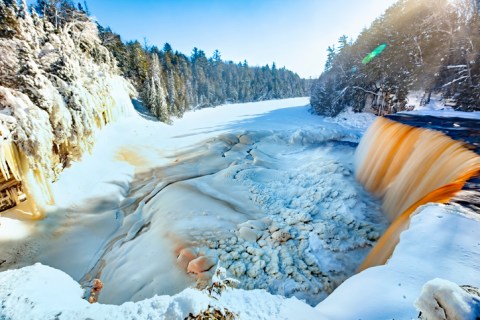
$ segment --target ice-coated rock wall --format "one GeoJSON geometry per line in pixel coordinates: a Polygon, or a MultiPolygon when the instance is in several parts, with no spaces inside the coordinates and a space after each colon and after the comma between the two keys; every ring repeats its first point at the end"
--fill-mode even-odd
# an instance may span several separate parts
{"type": "MultiPolygon", "coordinates": [[[[41,212],[42,203],[52,202],[48,186],[71,160],[76,160],[93,145],[95,130],[129,112],[132,108],[130,97],[136,94],[133,86],[120,76],[114,58],[99,40],[96,24],[84,15],[78,13],[78,17],[57,27],[34,12],[28,12],[25,1],[20,6],[4,4],[3,0],[0,4],[0,14],[4,22],[0,28],[0,133],[1,137],[0,150],[0,160],[3,176],[1,191],[3,198],[8,197],[8,193],[11,188],[5,187],[5,183],[14,179],[29,199],[33,196],[41,212]],[[11,157],[12,152],[19,157],[11,157]]],[[[36,209],[30,206],[30,210],[35,215],[36,209]]],[[[17,197],[22,191],[14,191],[17,197]]]]}

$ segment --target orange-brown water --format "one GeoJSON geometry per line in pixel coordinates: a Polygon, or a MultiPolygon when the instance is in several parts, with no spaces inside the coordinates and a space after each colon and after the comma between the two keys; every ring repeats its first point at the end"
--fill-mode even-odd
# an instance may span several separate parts
{"type": "Polygon", "coordinates": [[[386,263],[399,240],[399,234],[408,227],[409,217],[419,206],[430,202],[447,203],[462,189],[466,181],[472,177],[480,175],[480,157],[475,153],[465,148],[461,142],[456,141],[441,133],[427,129],[417,128],[383,118],[378,118],[365,134],[357,149],[355,162],[357,179],[364,185],[366,189],[382,200],[382,208],[392,223],[362,264],[360,270],[373,266],[386,263]]]}

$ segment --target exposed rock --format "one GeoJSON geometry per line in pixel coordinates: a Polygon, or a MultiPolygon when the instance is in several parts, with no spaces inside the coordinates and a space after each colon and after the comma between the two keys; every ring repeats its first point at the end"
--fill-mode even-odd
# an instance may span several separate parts
{"type": "Polygon", "coordinates": [[[187,272],[189,273],[200,274],[211,269],[215,264],[215,262],[213,258],[206,256],[201,256],[194,259],[188,263],[187,272]]]}
{"type": "Polygon", "coordinates": [[[193,250],[189,248],[185,248],[181,250],[180,250],[179,254],[177,258],[177,263],[179,267],[183,269],[187,269],[187,267],[190,262],[191,261],[197,257],[197,256],[193,251],[193,250]]]}
{"type": "Polygon", "coordinates": [[[239,237],[247,241],[254,242],[255,242],[262,236],[262,232],[258,230],[253,229],[246,227],[241,227],[238,232],[239,232],[239,237]]]}
{"type": "Polygon", "coordinates": [[[279,230],[275,232],[271,236],[273,240],[281,243],[287,241],[292,238],[291,234],[287,231],[283,230],[279,230]]]}

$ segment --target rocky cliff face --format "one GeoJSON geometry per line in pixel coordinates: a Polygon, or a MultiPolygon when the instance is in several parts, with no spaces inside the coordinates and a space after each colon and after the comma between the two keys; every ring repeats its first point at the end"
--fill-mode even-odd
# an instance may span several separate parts
{"type": "Polygon", "coordinates": [[[19,204],[28,198],[30,203],[26,210],[34,216],[40,215],[42,205],[53,202],[48,185],[72,160],[76,160],[93,145],[96,129],[128,113],[131,108],[130,96],[135,95],[133,87],[119,75],[114,58],[100,42],[96,25],[85,15],[78,11],[72,10],[68,18],[55,25],[48,19],[26,9],[25,0],[20,6],[0,0],[0,166],[2,174],[0,178],[0,209],[5,209],[19,204]]]}

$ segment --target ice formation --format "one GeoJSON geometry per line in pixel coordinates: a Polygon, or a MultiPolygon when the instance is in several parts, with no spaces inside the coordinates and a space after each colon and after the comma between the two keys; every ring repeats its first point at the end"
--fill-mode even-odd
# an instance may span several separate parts
{"type": "Polygon", "coordinates": [[[34,241],[23,239],[0,244],[6,253],[3,268],[24,266],[39,261],[66,272],[83,285],[88,286],[93,279],[99,278],[105,285],[99,297],[99,302],[116,303],[138,301],[157,294],[174,294],[191,285],[204,285],[212,276],[212,266],[218,263],[227,270],[228,274],[239,279],[241,289],[264,288],[273,293],[305,299],[315,305],[350,275],[385,228],[385,223],[377,202],[370,198],[354,180],[352,159],[355,145],[359,140],[361,130],[319,120],[309,114],[306,98],[237,105],[228,105],[187,114],[172,126],[131,116],[103,129],[92,154],[61,173],[60,180],[52,185],[57,202],[46,219],[36,224],[37,234],[34,241]],[[266,118],[275,130],[264,130],[266,118]]]}
{"type": "MultiPolygon", "coordinates": [[[[198,144],[186,151],[175,152],[169,157],[174,161],[162,166],[156,166],[135,176],[123,207],[126,216],[121,228],[110,237],[111,241],[96,265],[82,281],[100,276],[105,286],[99,301],[106,303],[120,303],[130,300],[136,301],[157,294],[172,294],[195,282],[199,285],[211,278],[211,267],[218,263],[240,282],[240,288],[251,289],[262,288],[272,293],[304,299],[315,305],[351,274],[365,255],[368,249],[384,230],[384,224],[377,204],[355,183],[351,160],[354,149],[344,132],[336,129],[321,128],[286,131],[246,131],[223,134],[198,144]],[[142,275],[132,276],[129,270],[142,268],[142,275]]],[[[122,151],[123,158],[128,154],[142,155],[137,144],[135,153],[122,151]]]]}
{"type": "Polygon", "coordinates": [[[438,278],[428,282],[423,286],[421,294],[415,304],[421,314],[420,319],[437,320],[475,320],[480,318],[480,289],[468,286],[459,286],[453,282],[438,278]]]}
{"type": "Polygon", "coordinates": [[[70,22],[57,29],[49,22],[26,10],[26,3],[22,2],[22,7],[8,6],[4,8],[5,12],[15,17],[16,24],[11,33],[0,38],[0,132],[2,139],[0,146],[0,162],[3,180],[1,193],[2,201],[1,208],[5,209],[19,203],[15,211],[25,217],[37,218],[42,216],[46,206],[53,203],[49,185],[72,160],[77,160],[92,147],[96,129],[126,114],[132,109],[129,95],[134,93],[133,87],[119,76],[115,61],[107,49],[100,44],[95,23],[90,20],[70,22]]]}

